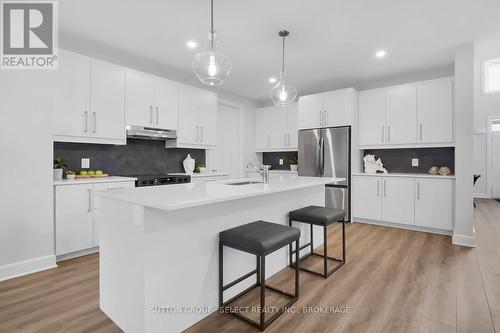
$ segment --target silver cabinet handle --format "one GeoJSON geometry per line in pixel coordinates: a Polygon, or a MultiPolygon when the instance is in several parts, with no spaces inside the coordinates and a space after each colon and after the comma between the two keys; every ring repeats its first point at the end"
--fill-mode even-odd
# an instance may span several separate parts
{"type": "Polygon", "coordinates": [[[382,126],[381,129],[381,137],[382,143],[384,142],[385,130],[385,126],[382,126]]]}
{"type": "Polygon", "coordinates": [[[386,194],[386,182],[384,179],[383,183],[383,187],[384,197],[388,196],[386,194]]]}
{"type": "Polygon", "coordinates": [[[391,138],[390,140],[390,126],[388,126],[388,135],[387,133],[388,138],[388,142],[390,142],[391,138]]]}
{"type": "Polygon", "coordinates": [[[423,136],[422,131],[423,128],[421,127],[423,126],[421,122],[419,125],[419,137],[421,141],[423,140],[423,136]]]}
{"type": "Polygon", "coordinates": [[[267,146],[270,147],[270,136],[268,133],[267,138],[267,146]]]}
{"type": "Polygon", "coordinates": [[[153,124],[153,106],[150,106],[150,124],[153,124]]]}
{"type": "Polygon", "coordinates": [[[196,142],[199,142],[199,126],[196,126],[196,142]]]}
{"type": "Polygon", "coordinates": [[[421,183],[417,182],[417,200],[420,200],[420,184],[421,183]]]}
{"type": "Polygon", "coordinates": [[[92,190],[90,189],[86,190],[88,191],[88,211],[86,212],[90,213],[92,210],[92,190]]]}
{"type": "Polygon", "coordinates": [[[96,112],[93,112],[93,133],[96,133],[96,125],[97,121],[96,112]]]}
{"type": "Polygon", "coordinates": [[[380,197],[380,180],[377,180],[377,197],[380,197]]]}
{"type": "Polygon", "coordinates": [[[320,111],[320,126],[323,126],[324,124],[324,112],[322,111],[320,111]]]}
{"type": "Polygon", "coordinates": [[[291,135],[289,132],[288,137],[288,146],[292,145],[291,144],[291,135]]]}
{"type": "Polygon", "coordinates": [[[284,145],[286,148],[287,144],[287,135],[285,132],[284,137],[284,145]]]}
{"type": "Polygon", "coordinates": [[[159,122],[159,108],[157,105],[156,110],[156,123],[158,126],[159,122]]]}
{"type": "Polygon", "coordinates": [[[201,132],[200,137],[200,141],[203,142],[204,140],[204,127],[200,127],[200,134],[201,132]]]}
{"type": "Polygon", "coordinates": [[[84,132],[87,133],[89,129],[89,124],[88,111],[85,110],[84,113],[85,123],[84,132]]]}
{"type": "Polygon", "coordinates": [[[325,118],[324,122],[324,126],[327,126],[328,124],[328,112],[326,109],[324,112],[324,118],[325,118]]]}

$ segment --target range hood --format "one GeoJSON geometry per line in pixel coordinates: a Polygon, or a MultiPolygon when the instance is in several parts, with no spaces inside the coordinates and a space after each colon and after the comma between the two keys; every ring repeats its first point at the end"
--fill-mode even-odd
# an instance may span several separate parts
{"type": "Polygon", "coordinates": [[[127,125],[126,128],[127,134],[127,138],[145,139],[150,140],[157,140],[176,139],[177,135],[175,130],[160,129],[154,128],[127,125]]]}

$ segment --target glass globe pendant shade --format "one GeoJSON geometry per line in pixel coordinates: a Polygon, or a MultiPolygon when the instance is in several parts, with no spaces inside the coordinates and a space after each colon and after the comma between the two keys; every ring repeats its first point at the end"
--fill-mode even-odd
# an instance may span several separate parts
{"type": "Polygon", "coordinates": [[[284,71],[282,71],[281,78],[278,84],[272,88],[271,93],[271,99],[273,103],[277,106],[285,107],[286,106],[292,104],[295,100],[297,96],[297,89],[290,85],[286,84],[285,75],[284,71]]]}
{"type": "Polygon", "coordinates": [[[205,84],[213,86],[223,84],[226,78],[229,74],[232,68],[232,64],[230,58],[219,52],[213,49],[212,50],[201,52],[196,54],[193,60],[192,65],[193,70],[200,81],[205,84]]]}

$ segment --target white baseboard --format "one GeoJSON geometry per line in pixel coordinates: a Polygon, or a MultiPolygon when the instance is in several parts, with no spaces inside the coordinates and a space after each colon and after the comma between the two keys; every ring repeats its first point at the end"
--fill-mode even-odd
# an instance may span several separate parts
{"type": "Polygon", "coordinates": [[[57,261],[58,262],[75,258],[91,254],[99,252],[99,247],[95,247],[93,248],[87,249],[69,253],[61,255],[57,255],[56,259],[57,261]]]}
{"type": "Polygon", "coordinates": [[[29,274],[41,271],[48,269],[57,267],[55,254],[22,261],[0,266],[0,281],[2,281],[29,274]]]}
{"type": "Polygon", "coordinates": [[[487,193],[474,193],[474,198],[480,198],[487,199],[491,199],[491,195],[487,193]]]}
{"type": "Polygon", "coordinates": [[[399,224],[381,221],[375,220],[366,219],[358,218],[353,218],[351,222],[369,224],[387,227],[397,228],[402,229],[415,231],[424,232],[442,235],[451,236],[453,231],[447,230],[431,228],[413,225],[399,224]]]}
{"type": "Polygon", "coordinates": [[[456,234],[453,234],[452,239],[452,244],[457,245],[469,247],[476,247],[475,236],[475,234],[472,236],[456,234]]]}

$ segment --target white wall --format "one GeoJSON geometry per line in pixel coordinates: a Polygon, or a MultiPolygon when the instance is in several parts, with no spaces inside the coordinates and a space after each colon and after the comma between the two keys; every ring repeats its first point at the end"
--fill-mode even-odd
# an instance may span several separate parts
{"type": "Polygon", "coordinates": [[[455,173],[456,177],[455,204],[455,223],[453,233],[453,243],[463,245],[474,246],[475,242],[473,223],[473,205],[472,207],[473,193],[472,179],[473,171],[473,162],[471,158],[473,154],[473,83],[474,73],[473,69],[474,55],[474,48],[473,44],[466,44],[456,48],[455,53],[455,85],[454,100],[456,139],[455,156],[455,173]]]}
{"type": "Polygon", "coordinates": [[[474,173],[480,174],[484,177],[480,177],[474,189],[477,196],[489,196],[491,193],[487,185],[490,180],[490,176],[487,171],[487,118],[498,116],[500,119],[500,94],[482,95],[482,63],[487,60],[500,58],[500,40],[490,40],[486,41],[476,42],[474,46],[474,139],[474,173]]]}
{"type": "Polygon", "coordinates": [[[0,70],[0,154],[1,158],[0,169],[0,238],[0,280],[55,266],[54,241],[52,171],[52,114],[51,101],[54,91],[51,81],[55,71],[47,70],[30,71],[16,70],[0,70]],[[30,91],[29,95],[24,93],[30,91]]]}

